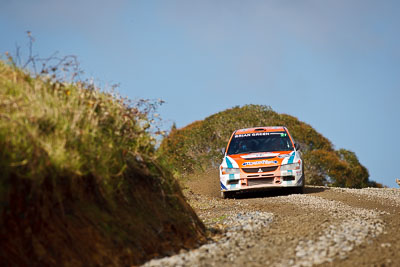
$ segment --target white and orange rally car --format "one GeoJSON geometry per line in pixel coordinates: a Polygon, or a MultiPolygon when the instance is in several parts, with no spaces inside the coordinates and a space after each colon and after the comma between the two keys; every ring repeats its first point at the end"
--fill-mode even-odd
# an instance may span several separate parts
{"type": "Polygon", "coordinates": [[[257,190],[269,188],[284,188],[291,187],[296,189],[299,193],[303,193],[305,182],[304,175],[303,162],[299,148],[294,142],[286,127],[277,126],[273,127],[259,127],[236,130],[232,135],[225,151],[223,161],[220,167],[220,175],[221,195],[224,199],[232,193],[253,190],[257,190]]]}

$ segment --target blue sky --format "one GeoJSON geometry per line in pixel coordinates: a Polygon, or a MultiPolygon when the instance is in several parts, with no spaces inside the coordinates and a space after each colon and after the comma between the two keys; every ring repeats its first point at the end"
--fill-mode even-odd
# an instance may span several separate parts
{"type": "Polygon", "coordinates": [[[16,43],[26,52],[26,31],[31,30],[36,40],[34,50],[43,57],[59,51],[61,55],[76,54],[87,77],[94,77],[98,83],[120,83],[120,94],[133,99],[141,98],[160,99],[167,101],[159,110],[166,123],[177,122],[178,128],[235,105],[254,104],[270,105],[277,112],[290,114],[311,125],[332,141],[336,148],[345,148],[356,152],[362,164],[369,169],[371,179],[395,188],[395,178],[400,178],[400,173],[394,170],[398,163],[400,120],[400,5],[399,1],[340,0],[278,1],[204,1],[182,1],[74,0],[0,0],[0,52],[15,51],[16,43]]]}

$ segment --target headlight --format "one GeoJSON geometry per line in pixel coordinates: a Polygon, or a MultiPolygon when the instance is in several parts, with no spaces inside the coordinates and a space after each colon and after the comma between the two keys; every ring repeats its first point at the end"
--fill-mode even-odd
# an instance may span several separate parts
{"type": "Polygon", "coordinates": [[[240,173],[240,169],[238,168],[222,168],[222,174],[238,174],[240,173]]]}
{"type": "Polygon", "coordinates": [[[296,170],[300,169],[300,163],[293,163],[295,164],[291,164],[281,165],[281,166],[280,170],[283,171],[292,170],[296,170]]]}

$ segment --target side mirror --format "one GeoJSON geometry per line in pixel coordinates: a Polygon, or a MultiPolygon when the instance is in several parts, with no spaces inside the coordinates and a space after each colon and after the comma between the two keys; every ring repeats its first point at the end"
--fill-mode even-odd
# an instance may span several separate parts
{"type": "Polygon", "coordinates": [[[295,148],[296,150],[300,150],[301,148],[299,144],[297,143],[295,143],[295,148]]]}
{"type": "Polygon", "coordinates": [[[220,149],[221,154],[224,155],[225,155],[225,147],[224,147],[220,149]]]}

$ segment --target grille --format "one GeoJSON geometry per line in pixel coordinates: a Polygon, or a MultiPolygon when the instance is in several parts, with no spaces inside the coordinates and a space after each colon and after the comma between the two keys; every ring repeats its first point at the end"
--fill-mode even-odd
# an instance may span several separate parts
{"type": "Polygon", "coordinates": [[[252,157],[246,158],[247,160],[258,159],[256,160],[268,159],[272,159],[276,157],[274,156],[270,156],[272,157],[252,157]]]}
{"type": "Polygon", "coordinates": [[[295,180],[295,177],[293,176],[283,176],[282,179],[283,177],[283,181],[288,181],[295,180]]]}
{"type": "Polygon", "coordinates": [[[242,168],[242,170],[246,173],[258,173],[261,168],[262,172],[270,172],[274,171],[279,167],[277,166],[272,166],[270,167],[253,168],[242,168]]]}
{"type": "Polygon", "coordinates": [[[273,184],[274,178],[272,177],[270,178],[266,178],[252,179],[248,179],[248,186],[260,185],[267,184],[273,184]]]}
{"type": "Polygon", "coordinates": [[[247,175],[247,178],[262,177],[271,176],[275,175],[271,173],[272,174],[264,174],[258,175],[260,174],[252,175],[247,175]]]}

